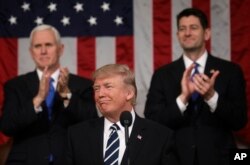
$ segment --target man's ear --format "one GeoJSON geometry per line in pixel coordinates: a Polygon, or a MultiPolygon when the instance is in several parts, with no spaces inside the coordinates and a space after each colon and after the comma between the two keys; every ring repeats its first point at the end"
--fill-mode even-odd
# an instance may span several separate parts
{"type": "Polygon", "coordinates": [[[64,52],[64,44],[59,45],[60,48],[59,51],[60,56],[62,56],[64,52]]]}
{"type": "Polygon", "coordinates": [[[205,41],[208,41],[209,40],[211,36],[211,32],[210,28],[206,28],[208,29],[205,29],[205,35],[204,33],[205,37],[205,41]]]}
{"type": "Polygon", "coordinates": [[[127,100],[131,100],[134,96],[135,94],[132,88],[130,87],[128,87],[127,94],[127,100]]]}
{"type": "Polygon", "coordinates": [[[33,55],[31,45],[29,48],[29,52],[32,59],[34,59],[34,56],[33,55]]]}

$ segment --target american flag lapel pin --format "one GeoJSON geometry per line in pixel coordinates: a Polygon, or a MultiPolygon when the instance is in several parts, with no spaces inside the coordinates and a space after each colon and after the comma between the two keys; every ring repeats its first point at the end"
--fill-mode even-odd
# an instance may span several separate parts
{"type": "Polygon", "coordinates": [[[137,135],[137,139],[142,140],[142,136],[141,135],[137,135]]]}

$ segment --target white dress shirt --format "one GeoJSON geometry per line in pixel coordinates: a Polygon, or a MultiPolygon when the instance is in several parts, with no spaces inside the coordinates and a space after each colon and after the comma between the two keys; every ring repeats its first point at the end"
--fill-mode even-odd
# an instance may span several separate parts
{"type": "MultiPolygon", "coordinates": [[[[117,131],[118,133],[120,143],[119,148],[119,153],[118,164],[121,164],[122,159],[126,148],[125,139],[125,128],[121,125],[120,121],[116,123],[120,128],[121,129],[117,131]]],[[[105,151],[108,139],[111,132],[110,128],[114,123],[111,122],[105,118],[104,119],[104,127],[103,150],[103,158],[105,154],[105,151]]],[[[134,123],[135,117],[135,113],[133,108],[131,112],[132,118],[132,123],[130,127],[129,125],[129,136],[130,136],[134,123]]]]}
{"type": "MultiPolygon", "coordinates": [[[[54,89],[56,89],[57,85],[60,72],[60,70],[58,69],[51,75],[51,79],[52,77],[54,81],[53,80],[53,85],[54,89]]],[[[41,80],[43,73],[41,70],[37,69],[36,69],[39,79],[40,80],[41,80]]]]}
{"type": "MultiPolygon", "coordinates": [[[[57,86],[57,85],[60,72],[60,70],[58,69],[50,76],[52,77],[54,81],[53,82],[53,86],[55,90],[57,86]]],[[[38,75],[39,81],[42,79],[43,72],[41,70],[37,69],[36,70],[36,71],[38,75]]],[[[37,111],[35,112],[38,113],[42,111],[43,111],[42,106],[38,106],[40,107],[35,107],[33,108],[37,111]]]]}
{"type": "MultiPolygon", "coordinates": [[[[206,63],[208,55],[207,51],[205,51],[199,59],[195,61],[196,63],[200,64],[199,65],[198,69],[199,73],[204,73],[206,63]]],[[[219,97],[217,92],[215,90],[215,94],[209,100],[205,101],[209,106],[212,113],[214,112],[217,106],[218,97],[219,97]]],[[[185,104],[181,101],[180,97],[177,97],[176,101],[179,108],[182,114],[183,114],[186,109],[188,105],[189,104],[185,104]]],[[[189,57],[184,54],[183,57],[185,68],[187,68],[195,62],[190,59],[189,57]]],[[[193,68],[191,75],[193,74],[194,70],[193,68]]]]}

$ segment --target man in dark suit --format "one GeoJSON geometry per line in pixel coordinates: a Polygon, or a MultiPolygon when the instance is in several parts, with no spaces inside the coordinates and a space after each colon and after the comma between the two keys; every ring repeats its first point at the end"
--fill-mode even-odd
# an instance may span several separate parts
{"type": "Polygon", "coordinates": [[[230,149],[236,147],[232,131],[238,130],[245,126],[247,121],[246,104],[245,83],[242,71],[238,65],[215,57],[208,53],[205,47],[206,42],[210,37],[210,30],[208,27],[208,22],[205,14],[198,9],[188,8],[180,12],[177,17],[177,23],[178,29],[177,36],[180,44],[184,51],[182,57],[173,62],[162,67],[156,70],[152,78],[151,84],[147,98],[145,109],[145,117],[157,121],[173,129],[174,130],[176,146],[179,159],[182,165],[229,165],[229,153],[230,149]]]}
{"type": "Polygon", "coordinates": [[[95,105],[93,97],[92,81],[69,73],[68,69],[60,66],[59,60],[63,53],[63,45],[60,40],[60,34],[55,28],[49,25],[41,25],[34,28],[30,36],[30,51],[33,59],[36,65],[36,70],[32,72],[17,77],[7,82],[4,87],[4,98],[3,113],[1,125],[1,129],[5,134],[13,137],[13,146],[8,157],[6,164],[9,165],[49,165],[47,164],[61,165],[66,163],[61,162],[66,144],[66,134],[68,126],[84,120],[97,117],[95,105]]]}
{"type": "Polygon", "coordinates": [[[136,165],[140,164],[147,165],[173,165],[172,160],[173,156],[172,147],[173,142],[171,139],[172,132],[167,128],[155,122],[149,120],[143,119],[136,115],[133,107],[134,107],[136,96],[136,87],[134,75],[126,65],[110,64],[111,65],[106,65],[98,69],[93,75],[94,83],[95,100],[98,108],[104,117],[87,121],[69,128],[69,134],[68,138],[69,144],[69,149],[67,155],[69,165],[78,165],[87,164],[91,165],[112,164],[116,165],[120,164],[124,164],[136,165]],[[125,142],[125,131],[119,120],[120,114],[124,111],[129,111],[132,116],[132,124],[129,128],[129,147],[126,147],[125,142]],[[112,137],[110,127],[115,124],[118,128],[117,132],[117,141],[113,143],[114,145],[109,145],[109,137],[112,137]],[[109,149],[113,148],[116,142],[119,143],[119,148],[112,153],[109,149]],[[111,155],[107,152],[110,151],[111,155]]]}

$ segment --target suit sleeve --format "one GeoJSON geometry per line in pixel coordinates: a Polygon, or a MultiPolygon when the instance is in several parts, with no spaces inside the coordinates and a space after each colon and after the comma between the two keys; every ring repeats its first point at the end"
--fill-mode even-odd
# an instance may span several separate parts
{"type": "Polygon", "coordinates": [[[72,94],[72,97],[68,106],[66,109],[67,113],[68,111],[72,122],[75,123],[89,119],[93,118],[97,118],[97,110],[95,104],[94,98],[92,85],[92,81],[84,79],[85,80],[78,81],[78,79],[77,79],[73,81],[73,82],[70,86],[72,94]]]}
{"type": "Polygon", "coordinates": [[[161,160],[161,164],[164,165],[179,165],[180,163],[178,159],[177,152],[175,146],[174,135],[172,131],[164,131],[168,133],[167,137],[165,139],[164,149],[163,153],[161,157],[162,158],[161,160]]]}
{"type": "Polygon", "coordinates": [[[170,73],[166,73],[158,70],[154,74],[152,78],[150,88],[147,97],[147,99],[144,113],[146,118],[156,121],[169,127],[173,129],[177,127],[184,120],[185,116],[182,115],[176,102],[176,99],[180,93],[180,82],[176,82],[173,77],[170,73]]]}
{"type": "Polygon", "coordinates": [[[25,129],[33,124],[40,117],[35,112],[33,104],[32,97],[29,97],[27,93],[23,92],[19,87],[17,82],[11,82],[4,85],[4,98],[3,111],[1,127],[2,131],[7,135],[12,136],[20,133],[25,129]]]}
{"type": "Polygon", "coordinates": [[[242,128],[246,125],[247,121],[247,111],[246,90],[246,86],[245,81],[242,70],[241,69],[238,65],[233,65],[232,69],[228,69],[231,71],[226,72],[222,72],[221,74],[225,74],[225,77],[227,77],[226,81],[218,76],[218,81],[223,81],[220,83],[223,87],[217,85],[216,87],[218,91],[219,95],[217,106],[215,113],[225,124],[229,128],[233,130],[238,130],[242,128]]]}
{"type": "Polygon", "coordinates": [[[65,154],[65,160],[67,165],[73,165],[73,157],[72,153],[73,154],[72,148],[72,144],[71,140],[72,142],[71,135],[71,130],[69,127],[67,134],[68,132],[67,137],[67,148],[64,154],[65,154]]]}

